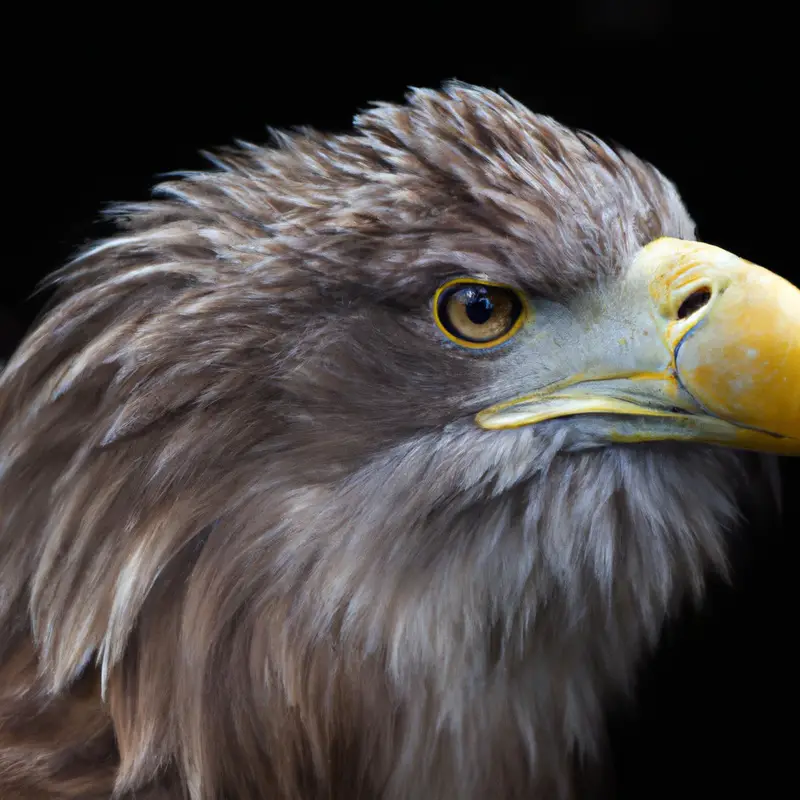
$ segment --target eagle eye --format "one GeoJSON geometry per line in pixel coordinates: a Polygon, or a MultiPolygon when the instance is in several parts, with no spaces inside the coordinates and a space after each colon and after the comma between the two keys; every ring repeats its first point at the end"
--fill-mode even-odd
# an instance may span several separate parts
{"type": "Polygon", "coordinates": [[[434,299],[434,314],[437,325],[450,340],[462,346],[472,348],[487,348],[501,344],[516,334],[524,321],[525,304],[521,294],[512,288],[471,279],[457,279],[444,284],[437,292],[434,299]]]}

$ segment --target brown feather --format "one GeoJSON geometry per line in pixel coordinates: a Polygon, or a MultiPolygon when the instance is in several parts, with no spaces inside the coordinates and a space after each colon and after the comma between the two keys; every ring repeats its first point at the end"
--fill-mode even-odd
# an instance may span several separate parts
{"type": "Polygon", "coordinates": [[[642,650],[656,641],[664,618],[686,594],[699,597],[707,564],[725,568],[723,534],[737,521],[736,493],[748,490],[745,466],[762,462],[704,448],[563,452],[563,426],[501,434],[476,430],[471,418],[494,391],[499,357],[475,358],[433,337],[428,303],[438,284],[455,273],[480,273],[546,298],[568,298],[614,279],[639,246],[662,234],[691,239],[694,228],[670,182],[635,157],[527,111],[507,97],[453,83],[440,92],[414,91],[405,107],[379,105],[357,117],[352,135],[278,134],[273,148],[244,145],[214,155],[218,171],[185,175],[159,187],[157,200],[114,210],[122,232],[86,251],[58,275],[59,300],[22,344],[0,377],[0,789],[2,797],[83,798],[252,798],[516,798],[569,796],[574,756],[595,753],[608,693],[628,688],[642,650]]]}

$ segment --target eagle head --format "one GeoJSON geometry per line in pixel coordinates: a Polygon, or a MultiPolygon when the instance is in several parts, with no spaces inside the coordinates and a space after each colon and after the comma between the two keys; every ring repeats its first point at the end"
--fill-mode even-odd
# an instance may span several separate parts
{"type": "Polygon", "coordinates": [[[352,134],[279,133],[269,148],[242,143],[212,155],[216,170],[182,174],[159,186],[154,200],[114,208],[119,233],[90,247],[56,275],[57,300],[11,358],[0,379],[0,680],[0,787],[27,797],[117,797],[422,799],[569,797],[573,756],[595,754],[607,697],[629,686],[638,661],[678,602],[701,595],[707,569],[725,570],[726,543],[744,500],[772,503],[776,455],[800,455],[800,291],[780,277],[694,237],[694,225],[671,182],[631,153],[532,113],[505,95],[452,83],[440,91],[413,91],[404,106],[379,104],[357,117],[352,134]]]}

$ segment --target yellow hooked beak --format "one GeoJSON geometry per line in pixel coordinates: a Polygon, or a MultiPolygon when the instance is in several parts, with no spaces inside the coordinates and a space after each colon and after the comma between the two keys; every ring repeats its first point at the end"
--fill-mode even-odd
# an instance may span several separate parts
{"type": "Polygon", "coordinates": [[[600,312],[579,318],[574,329],[580,338],[579,348],[589,355],[582,371],[530,393],[485,409],[476,416],[479,426],[489,429],[511,428],[574,415],[602,415],[604,436],[607,442],[691,441],[777,454],[800,456],[800,290],[781,277],[718,248],[705,244],[663,237],[642,249],[624,278],[622,288],[607,295],[600,312]]]}

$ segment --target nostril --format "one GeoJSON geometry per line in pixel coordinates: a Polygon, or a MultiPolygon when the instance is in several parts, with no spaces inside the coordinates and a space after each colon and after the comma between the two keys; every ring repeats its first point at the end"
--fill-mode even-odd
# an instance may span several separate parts
{"type": "Polygon", "coordinates": [[[686,319],[708,304],[712,297],[712,293],[710,289],[704,287],[690,294],[682,303],[678,311],[678,319],[686,319]]]}

